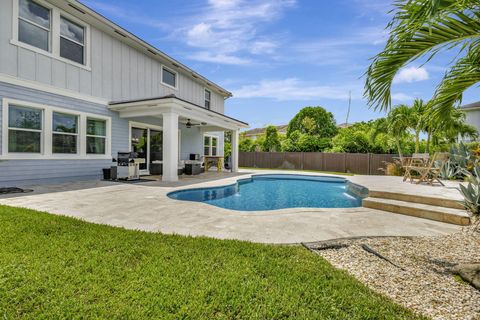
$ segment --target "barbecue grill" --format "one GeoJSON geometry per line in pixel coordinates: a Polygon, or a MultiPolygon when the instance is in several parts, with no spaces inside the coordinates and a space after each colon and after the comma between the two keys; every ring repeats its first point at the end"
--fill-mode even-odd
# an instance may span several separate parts
{"type": "Polygon", "coordinates": [[[138,155],[134,152],[118,152],[117,159],[117,178],[120,179],[132,180],[136,180],[140,178],[139,169],[140,161],[145,159],[137,159],[138,155]]]}

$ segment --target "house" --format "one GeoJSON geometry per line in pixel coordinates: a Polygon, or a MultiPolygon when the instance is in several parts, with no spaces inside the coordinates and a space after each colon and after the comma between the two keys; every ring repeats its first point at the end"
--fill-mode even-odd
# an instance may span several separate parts
{"type": "Polygon", "coordinates": [[[480,101],[478,102],[477,102],[461,106],[461,110],[465,111],[466,117],[465,122],[470,125],[476,128],[479,133],[480,131],[480,101]]]}
{"type": "MultiPolygon", "coordinates": [[[[253,140],[255,140],[259,137],[265,134],[266,128],[267,127],[262,127],[264,128],[256,128],[246,131],[243,132],[243,135],[246,137],[244,138],[249,138],[253,140]]],[[[280,125],[275,127],[277,128],[279,134],[286,134],[288,126],[289,125],[280,125]]]]}
{"type": "Polygon", "coordinates": [[[137,151],[142,172],[148,174],[152,163],[163,163],[163,180],[174,181],[178,179],[177,171],[180,160],[189,159],[190,154],[223,155],[224,131],[232,131],[232,165],[234,172],[238,167],[238,132],[248,124],[224,115],[224,100],[231,97],[231,93],[79,2],[72,0],[1,0],[0,8],[0,185],[6,185],[94,177],[98,177],[102,168],[110,167],[118,152],[137,151]]]}

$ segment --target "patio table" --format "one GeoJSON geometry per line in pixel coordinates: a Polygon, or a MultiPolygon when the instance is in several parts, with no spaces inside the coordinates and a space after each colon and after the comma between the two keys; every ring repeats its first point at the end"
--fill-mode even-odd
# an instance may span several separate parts
{"type": "Polygon", "coordinates": [[[217,171],[220,172],[222,171],[224,161],[224,157],[222,156],[204,156],[205,160],[205,171],[208,171],[209,169],[209,160],[215,160],[217,165],[217,171]]]}

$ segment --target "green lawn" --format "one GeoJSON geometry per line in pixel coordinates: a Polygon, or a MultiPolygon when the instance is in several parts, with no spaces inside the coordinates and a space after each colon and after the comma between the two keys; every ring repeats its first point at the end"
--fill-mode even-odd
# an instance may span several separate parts
{"type": "Polygon", "coordinates": [[[140,232],[86,223],[75,219],[51,215],[30,210],[0,206],[0,319],[72,319],[76,318],[167,319],[400,319],[415,318],[409,311],[374,293],[345,273],[335,269],[323,259],[302,247],[263,245],[237,241],[226,241],[140,232]]]}

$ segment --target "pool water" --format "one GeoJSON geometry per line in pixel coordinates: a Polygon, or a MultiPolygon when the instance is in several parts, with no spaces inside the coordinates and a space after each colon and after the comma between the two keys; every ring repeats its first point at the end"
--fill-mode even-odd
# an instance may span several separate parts
{"type": "Polygon", "coordinates": [[[347,182],[344,178],[304,175],[271,174],[267,175],[256,175],[251,178],[239,180],[236,184],[220,187],[182,190],[167,194],[172,199],[201,202],[228,209],[246,211],[275,210],[285,208],[345,208],[361,206],[362,198],[348,192],[347,182]]]}

